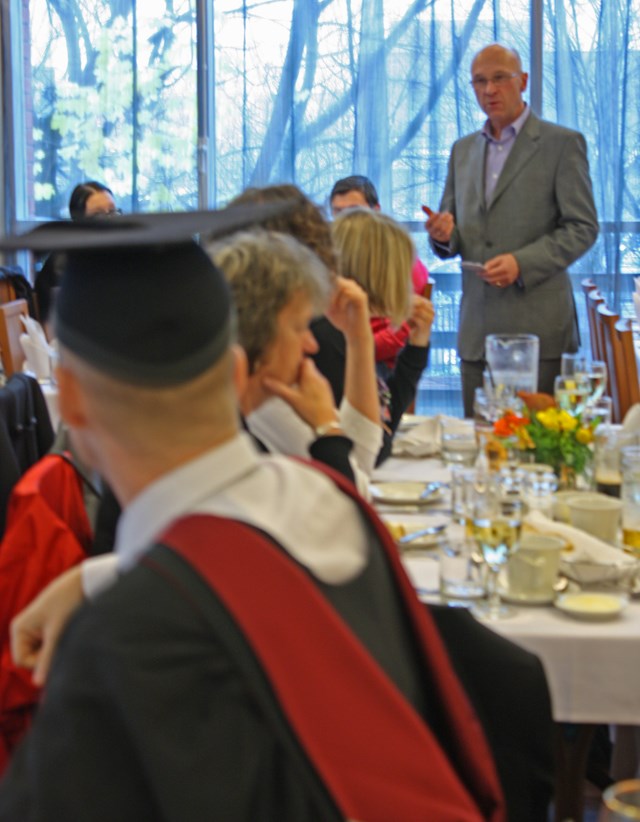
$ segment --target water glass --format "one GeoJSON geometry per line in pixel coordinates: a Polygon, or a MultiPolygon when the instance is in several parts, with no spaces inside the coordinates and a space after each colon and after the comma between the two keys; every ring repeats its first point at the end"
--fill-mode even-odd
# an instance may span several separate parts
{"type": "Polygon", "coordinates": [[[466,601],[481,598],[485,593],[485,566],[481,555],[479,555],[475,541],[467,536],[462,528],[450,528],[440,545],[440,592],[442,596],[450,600],[459,600],[466,601]]]}
{"type": "Polygon", "coordinates": [[[603,396],[598,399],[589,401],[582,414],[582,421],[586,424],[595,426],[596,430],[600,428],[607,428],[612,424],[613,404],[611,397],[603,396]]]}
{"type": "Polygon", "coordinates": [[[460,464],[451,466],[451,479],[450,483],[451,491],[451,498],[452,518],[454,523],[464,524],[467,518],[468,500],[469,489],[472,488],[475,476],[475,469],[460,464]]]}
{"type": "Polygon", "coordinates": [[[477,456],[478,448],[474,429],[469,423],[453,418],[442,417],[440,421],[441,429],[441,449],[443,460],[450,465],[459,464],[472,467],[477,456]]]}
{"type": "Polygon", "coordinates": [[[549,466],[540,464],[528,466],[530,470],[526,470],[523,483],[522,498],[528,510],[537,510],[552,518],[555,499],[554,495],[558,486],[557,477],[549,466]]]}

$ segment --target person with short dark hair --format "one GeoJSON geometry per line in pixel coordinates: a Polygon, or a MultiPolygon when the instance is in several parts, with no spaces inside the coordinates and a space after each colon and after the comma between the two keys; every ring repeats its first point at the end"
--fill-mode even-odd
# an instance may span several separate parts
{"type": "Polygon", "coordinates": [[[88,181],[79,184],[74,188],[70,197],[69,206],[70,217],[74,220],[110,216],[121,213],[116,206],[114,195],[110,188],[97,181],[88,181]]]}
{"type": "Polygon", "coordinates": [[[363,175],[351,175],[337,181],[332,188],[329,199],[332,214],[335,216],[346,208],[362,205],[374,209],[380,209],[380,203],[376,188],[370,179],[363,175]]]}

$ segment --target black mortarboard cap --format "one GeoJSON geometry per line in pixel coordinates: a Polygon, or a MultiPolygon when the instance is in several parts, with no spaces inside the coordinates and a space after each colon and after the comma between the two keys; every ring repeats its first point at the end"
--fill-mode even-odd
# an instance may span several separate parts
{"type": "Polygon", "coordinates": [[[185,382],[197,376],[215,363],[229,346],[231,319],[230,295],[223,277],[193,238],[194,234],[217,237],[260,222],[291,207],[288,203],[233,207],[220,211],[150,214],[91,221],[47,223],[23,235],[0,238],[0,248],[55,252],[58,256],[63,278],[56,298],[55,329],[60,343],[92,366],[120,380],[136,384],[165,386],[185,382]]]}

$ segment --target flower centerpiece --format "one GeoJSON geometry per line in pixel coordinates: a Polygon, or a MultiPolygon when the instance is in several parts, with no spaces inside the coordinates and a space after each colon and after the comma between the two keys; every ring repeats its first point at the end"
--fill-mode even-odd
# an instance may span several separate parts
{"type": "Polygon", "coordinates": [[[576,478],[582,474],[592,458],[592,450],[590,446],[594,439],[594,430],[599,423],[599,419],[584,421],[580,413],[572,413],[558,408],[552,396],[541,394],[527,394],[523,392],[519,395],[523,406],[517,410],[507,410],[495,421],[493,429],[494,439],[493,447],[519,451],[532,456],[534,461],[551,465],[563,486],[570,487],[575,485],[576,478]]]}

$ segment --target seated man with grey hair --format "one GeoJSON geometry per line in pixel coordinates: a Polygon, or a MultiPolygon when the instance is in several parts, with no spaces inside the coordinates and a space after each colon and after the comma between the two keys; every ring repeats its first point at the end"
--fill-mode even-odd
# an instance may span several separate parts
{"type": "MultiPolygon", "coordinates": [[[[61,411],[79,451],[108,481],[124,507],[115,545],[122,573],[117,583],[75,614],[59,645],[39,715],[0,788],[0,820],[120,820],[340,820],[434,819],[453,822],[505,819],[504,803],[492,756],[477,718],[457,678],[430,615],[418,603],[385,527],[345,480],[281,456],[260,456],[238,425],[236,384],[245,380],[245,360],[233,349],[230,297],[221,275],[195,243],[140,245],[140,235],[127,242],[122,232],[93,229],[97,251],[69,251],[55,312],[61,359],[57,372],[61,411]],[[175,289],[175,272],[180,270],[181,288],[175,289]]],[[[19,637],[36,654],[44,638],[35,620],[19,637]]],[[[68,249],[80,228],[67,231],[60,247],[68,249]]]]}

